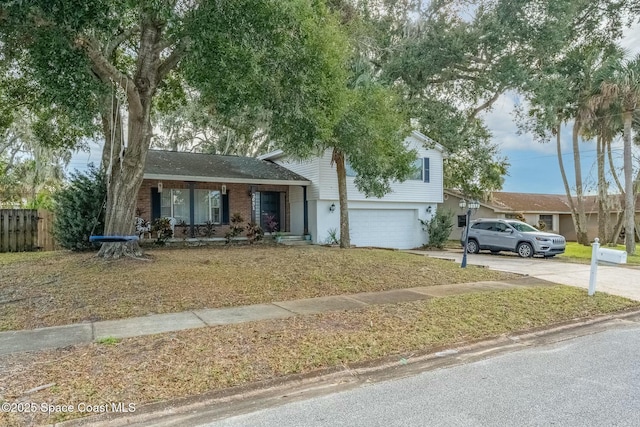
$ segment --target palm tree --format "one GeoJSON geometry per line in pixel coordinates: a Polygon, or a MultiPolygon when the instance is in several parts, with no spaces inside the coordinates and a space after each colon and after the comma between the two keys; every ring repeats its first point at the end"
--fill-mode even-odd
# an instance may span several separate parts
{"type": "Polygon", "coordinates": [[[620,60],[616,58],[609,62],[597,85],[598,90],[592,101],[596,105],[600,105],[603,109],[608,109],[613,106],[621,109],[623,121],[623,141],[624,145],[623,158],[625,204],[624,213],[625,235],[625,245],[627,253],[631,255],[635,253],[635,196],[633,176],[632,147],[632,124],[634,113],[640,103],[640,55],[631,60],[620,60]]]}

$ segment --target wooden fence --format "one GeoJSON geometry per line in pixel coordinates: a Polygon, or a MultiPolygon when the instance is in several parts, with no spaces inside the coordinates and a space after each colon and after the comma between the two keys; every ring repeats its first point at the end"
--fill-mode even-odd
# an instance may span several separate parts
{"type": "Polygon", "coordinates": [[[0,252],[17,252],[43,250],[55,250],[55,243],[51,234],[51,230],[53,218],[53,214],[44,210],[20,209],[0,209],[0,252]]]}

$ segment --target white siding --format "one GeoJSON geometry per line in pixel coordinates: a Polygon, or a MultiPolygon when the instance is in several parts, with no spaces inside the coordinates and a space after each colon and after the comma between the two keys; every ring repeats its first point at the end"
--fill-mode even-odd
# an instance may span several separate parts
{"type": "Polygon", "coordinates": [[[315,200],[319,198],[319,188],[320,182],[319,178],[320,174],[319,169],[320,159],[316,157],[306,160],[293,160],[282,157],[275,160],[275,163],[284,167],[311,181],[311,185],[307,187],[307,200],[315,200]]]}
{"type": "MultiPolygon", "coordinates": [[[[430,183],[417,180],[408,180],[401,183],[391,183],[392,191],[381,198],[368,198],[356,188],[353,177],[347,177],[347,192],[349,201],[357,201],[376,200],[390,202],[416,202],[439,203],[443,202],[443,155],[439,150],[423,148],[422,141],[411,135],[407,140],[407,147],[414,149],[418,152],[417,158],[422,158],[426,157],[430,159],[430,183]]],[[[338,189],[335,165],[331,165],[331,151],[327,150],[319,163],[319,180],[321,184],[318,199],[338,201],[338,189]]]]}

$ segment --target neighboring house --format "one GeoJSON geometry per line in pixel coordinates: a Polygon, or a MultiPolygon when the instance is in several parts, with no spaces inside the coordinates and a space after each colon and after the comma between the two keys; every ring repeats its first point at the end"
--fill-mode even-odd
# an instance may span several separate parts
{"type": "MultiPolygon", "coordinates": [[[[418,220],[430,219],[434,214],[438,204],[443,202],[443,147],[418,132],[413,132],[406,140],[407,147],[417,151],[416,172],[413,177],[402,183],[393,183],[391,192],[381,198],[372,197],[368,198],[355,187],[353,170],[347,165],[347,186],[351,243],[356,246],[370,246],[402,249],[419,247],[427,242],[427,236],[418,220]],[[425,149],[425,144],[434,147],[425,149]]],[[[339,233],[339,202],[337,176],[335,166],[331,164],[331,151],[327,150],[320,156],[305,160],[294,160],[280,150],[259,157],[269,160],[311,180],[311,186],[290,188],[291,216],[291,232],[295,234],[309,233],[314,243],[325,243],[332,232],[339,233]],[[307,216],[303,215],[306,206],[307,216]]]]}
{"type": "Polygon", "coordinates": [[[311,182],[299,175],[274,163],[249,157],[230,156],[151,150],[147,156],[142,185],[138,194],[138,204],[139,216],[149,221],[162,217],[173,217],[178,224],[182,222],[189,227],[178,227],[177,231],[184,232],[189,237],[197,237],[200,226],[208,222],[215,227],[215,237],[223,237],[229,226],[230,217],[238,212],[244,219],[243,226],[252,221],[266,229],[265,221],[269,215],[277,222],[279,231],[290,231],[292,224],[303,223],[303,213],[295,212],[300,218],[292,218],[290,204],[291,196],[297,197],[311,182]]]}
{"type": "MultiPolygon", "coordinates": [[[[476,218],[516,218],[519,214],[523,215],[527,223],[537,226],[539,222],[545,222],[545,230],[552,231],[562,235],[569,241],[576,241],[576,234],[571,214],[570,206],[566,195],[501,192],[492,192],[487,201],[480,201],[480,207],[472,216],[472,220],[476,218]]],[[[465,226],[465,210],[460,209],[459,205],[462,195],[457,190],[444,190],[444,201],[441,208],[451,211],[454,215],[453,228],[449,239],[459,239],[465,226]]],[[[587,217],[587,232],[590,239],[597,237],[598,231],[597,196],[585,196],[585,209],[587,217]]],[[[609,223],[616,225],[618,215],[621,211],[619,202],[615,196],[611,199],[615,202],[610,214],[609,223]]],[[[640,205],[636,202],[637,210],[640,205]]]]}

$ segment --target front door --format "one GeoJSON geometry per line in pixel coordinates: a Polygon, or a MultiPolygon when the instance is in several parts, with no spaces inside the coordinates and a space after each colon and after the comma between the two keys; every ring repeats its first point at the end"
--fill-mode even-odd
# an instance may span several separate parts
{"type": "Polygon", "coordinates": [[[271,218],[277,222],[277,227],[272,231],[278,231],[282,229],[282,225],[280,223],[280,192],[260,192],[260,225],[263,230],[269,231],[267,224],[271,218]]]}

